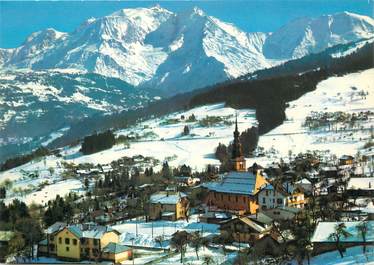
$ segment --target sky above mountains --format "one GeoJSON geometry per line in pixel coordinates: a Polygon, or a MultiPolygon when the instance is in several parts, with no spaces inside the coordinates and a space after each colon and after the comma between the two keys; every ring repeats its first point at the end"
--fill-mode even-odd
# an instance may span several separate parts
{"type": "Polygon", "coordinates": [[[20,46],[31,33],[47,28],[54,28],[59,31],[70,32],[86,20],[92,17],[101,17],[124,8],[149,7],[159,4],[163,7],[173,12],[179,12],[196,6],[202,9],[208,14],[216,17],[223,21],[232,23],[241,29],[248,32],[271,32],[295,18],[306,16],[317,16],[345,11],[356,13],[373,17],[374,4],[373,0],[263,0],[241,1],[224,1],[219,1],[102,1],[54,1],[50,2],[40,1],[0,1],[0,48],[11,48],[20,46]]]}

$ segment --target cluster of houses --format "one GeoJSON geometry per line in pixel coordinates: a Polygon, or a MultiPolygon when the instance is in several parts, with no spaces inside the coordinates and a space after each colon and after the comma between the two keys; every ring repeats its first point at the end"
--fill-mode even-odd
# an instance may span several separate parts
{"type": "MultiPolygon", "coordinates": [[[[261,166],[255,164],[248,169],[242,150],[236,123],[231,160],[231,171],[217,175],[213,181],[200,183],[200,179],[189,177],[176,177],[176,183],[180,186],[194,186],[203,190],[206,195],[205,200],[199,211],[199,222],[218,224],[222,235],[230,236],[235,242],[252,244],[260,251],[264,251],[268,254],[277,254],[281,251],[278,247],[284,238],[274,228],[274,223],[281,220],[290,220],[295,218],[298,214],[308,203],[309,196],[325,196],[331,193],[337,193],[345,191],[356,200],[363,200],[363,206],[347,209],[349,218],[344,222],[351,235],[343,240],[347,246],[362,244],[362,240],[357,229],[357,223],[363,220],[368,220],[368,230],[371,234],[365,239],[369,242],[374,242],[374,210],[373,203],[367,203],[374,195],[374,177],[358,177],[354,156],[342,156],[338,164],[323,167],[320,172],[309,173],[308,178],[291,181],[294,172],[290,171],[285,174],[291,176],[281,182],[267,178],[266,174],[261,166]]],[[[97,259],[110,260],[114,262],[119,262],[132,257],[132,249],[119,244],[119,233],[109,227],[95,224],[111,224],[105,219],[109,212],[98,211],[91,213],[93,223],[69,225],[62,223],[56,223],[47,229],[47,238],[39,244],[39,254],[70,260],[97,259]]],[[[188,194],[180,191],[170,189],[151,194],[149,198],[148,213],[148,220],[163,220],[174,221],[188,218],[192,210],[188,194]]],[[[334,248],[333,242],[329,236],[335,227],[343,222],[320,222],[316,228],[312,241],[318,249],[325,251],[334,248]]],[[[144,184],[138,189],[148,189],[154,184],[144,184]]],[[[110,171],[110,168],[102,168],[101,171],[110,171]]]]}

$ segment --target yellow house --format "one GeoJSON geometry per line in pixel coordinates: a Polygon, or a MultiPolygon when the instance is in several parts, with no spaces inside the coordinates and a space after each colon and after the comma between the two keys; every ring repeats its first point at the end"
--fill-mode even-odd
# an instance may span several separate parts
{"type": "Polygon", "coordinates": [[[56,236],[57,238],[57,257],[60,258],[71,260],[80,260],[81,258],[81,251],[80,240],[82,236],[82,233],[80,229],[76,226],[68,226],[70,227],[66,227],[59,232],[58,232],[56,236]]]}
{"type": "Polygon", "coordinates": [[[46,233],[47,237],[38,244],[38,255],[56,256],[57,254],[57,245],[56,234],[66,227],[67,224],[63,222],[56,222],[56,223],[52,225],[46,229],[46,233]]]}
{"type": "Polygon", "coordinates": [[[109,244],[105,246],[102,252],[102,259],[106,260],[110,260],[114,262],[115,263],[120,263],[125,260],[132,259],[132,250],[128,247],[114,243],[109,243],[109,244]]]}
{"type": "Polygon", "coordinates": [[[149,218],[152,220],[162,219],[176,221],[174,220],[182,219],[186,218],[189,205],[189,201],[186,194],[179,192],[172,192],[165,191],[152,194],[150,198],[149,214],[149,218]]]}
{"type": "Polygon", "coordinates": [[[87,224],[73,225],[66,225],[57,229],[58,225],[55,224],[49,228],[47,230],[47,238],[49,242],[55,242],[56,246],[55,255],[53,252],[47,253],[44,246],[47,240],[43,240],[39,245],[39,249],[43,250],[38,252],[50,256],[55,256],[60,259],[78,261],[86,259],[91,260],[99,260],[104,259],[113,261],[120,260],[122,261],[127,258],[131,257],[131,250],[127,249],[123,246],[118,244],[120,232],[106,226],[100,226],[94,223],[85,223],[87,224]]]}

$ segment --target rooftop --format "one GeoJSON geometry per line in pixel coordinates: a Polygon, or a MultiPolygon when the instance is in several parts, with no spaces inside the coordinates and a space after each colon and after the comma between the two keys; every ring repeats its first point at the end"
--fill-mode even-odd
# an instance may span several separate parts
{"type": "MultiPolygon", "coordinates": [[[[60,226],[59,231],[65,228],[65,227],[78,238],[89,238],[100,239],[105,233],[113,231],[115,232],[117,231],[108,226],[104,226],[98,225],[94,223],[84,223],[86,224],[68,225],[60,226]]],[[[59,225],[64,223],[60,223],[59,222],[57,226],[56,223],[54,225],[50,226],[47,230],[53,231],[59,225]]]]}
{"type": "Polygon", "coordinates": [[[368,177],[364,178],[351,178],[348,183],[347,188],[348,189],[355,190],[359,189],[364,190],[374,190],[374,177],[368,177]]]}
{"type": "Polygon", "coordinates": [[[170,204],[176,204],[183,198],[188,196],[184,193],[180,192],[159,192],[152,195],[151,194],[150,201],[151,203],[170,204]]]}
{"type": "Polygon", "coordinates": [[[122,253],[122,252],[130,250],[130,248],[126,246],[122,245],[121,245],[117,243],[110,242],[110,243],[106,245],[103,249],[103,252],[118,254],[118,253],[122,253]]]}
{"type": "Polygon", "coordinates": [[[227,193],[231,193],[249,195],[255,195],[256,191],[255,189],[256,183],[256,176],[251,172],[240,172],[232,171],[221,175],[221,182],[211,182],[202,184],[202,186],[211,190],[218,192],[227,193]]]}
{"type": "MultiPolygon", "coordinates": [[[[362,222],[356,221],[355,222],[322,222],[318,223],[314,233],[311,241],[315,243],[318,242],[335,242],[333,238],[330,238],[330,235],[335,232],[335,227],[340,224],[343,223],[345,224],[346,228],[345,230],[351,234],[347,237],[342,237],[341,240],[343,242],[363,242],[361,234],[356,227],[362,222]]],[[[366,236],[366,242],[374,242],[374,221],[367,221],[368,226],[368,230],[366,236]]]]}

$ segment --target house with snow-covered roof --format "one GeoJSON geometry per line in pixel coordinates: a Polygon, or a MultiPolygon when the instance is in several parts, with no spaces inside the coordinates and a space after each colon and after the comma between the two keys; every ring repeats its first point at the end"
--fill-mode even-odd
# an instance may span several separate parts
{"type": "Polygon", "coordinates": [[[88,223],[72,225],[68,225],[59,222],[52,225],[46,231],[47,235],[47,239],[43,240],[39,243],[39,254],[54,257],[63,260],[79,261],[87,259],[92,260],[103,260],[107,259],[116,262],[120,262],[132,256],[128,249],[122,248],[122,246],[118,245],[120,233],[108,226],[101,226],[94,223],[88,223]],[[40,248],[45,249],[46,246],[54,250],[49,252],[40,251],[40,248]],[[122,249],[122,253],[118,251],[122,249]]]}
{"type": "Polygon", "coordinates": [[[220,230],[221,234],[228,234],[237,242],[241,242],[252,243],[259,239],[264,235],[267,230],[266,228],[250,219],[250,218],[245,216],[243,217],[239,217],[221,222],[220,225],[220,230]]]}
{"type": "Polygon", "coordinates": [[[336,242],[331,234],[335,233],[337,226],[344,224],[344,230],[348,232],[348,236],[346,237],[342,236],[340,239],[340,242],[344,248],[358,245],[367,244],[374,244],[374,221],[354,221],[352,222],[319,222],[315,230],[311,240],[313,244],[315,254],[324,252],[336,249],[336,242]],[[367,231],[366,236],[364,240],[358,226],[364,224],[364,222],[367,226],[367,231]]]}
{"type": "Polygon", "coordinates": [[[182,192],[164,191],[163,191],[152,194],[150,197],[149,208],[149,218],[152,220],[156,220],[160,219],[173,221],[186,218],[189,206],[189,202],[188,198],[186,194],[182,192]]]}
{"type": "Polygon", "coordinates": [[[374,196],[374,177],[366,177],[360,178],[356,177],[358,178],[350,178],[347,185],[347,190],[350,195],[359,196],[374,196]]]}

